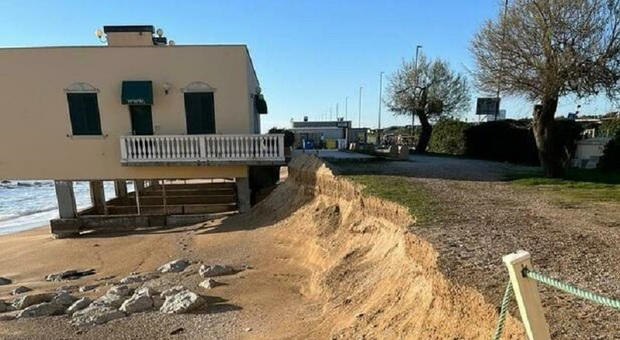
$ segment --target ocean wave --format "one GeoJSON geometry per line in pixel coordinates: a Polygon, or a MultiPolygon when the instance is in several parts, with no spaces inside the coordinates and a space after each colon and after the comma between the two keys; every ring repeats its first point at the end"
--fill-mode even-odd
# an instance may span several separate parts
{"type": "Polygon", "coordinates": [[[17,214],[0,214],[0,221],[6,221],[17,218],[21,215],[17,214]]]}
{"type": "Polygon", "coordinates": [[[46,206],[48,207],[44,207],[33,209],[26,209],[18,212],[4,215],[0,214],[0,221],[7,221],[9,220],[31,215],[48,212],[53,211],[57,209],[57,206],[46,206]]]}
{"type": "MultiPolygon", "coordinates": [[[[0,234],[4,234],[36,227],[48,224],[50,219],[58,218],[57,204],[53,181],[47,180],[18,180],[5,181],[0,180],[0,234]]],[[[88,182],[74,182],[74,187],[77,209],[80,210],[89,207],[91,204],[90,192],[88,182]]],[[[114,187],[112,182],[104,182],[106,200],[115,197],[114,192],[114,187]]],[[[128,185],[128,190],[133,190],[132,185],[128,185]]]]}

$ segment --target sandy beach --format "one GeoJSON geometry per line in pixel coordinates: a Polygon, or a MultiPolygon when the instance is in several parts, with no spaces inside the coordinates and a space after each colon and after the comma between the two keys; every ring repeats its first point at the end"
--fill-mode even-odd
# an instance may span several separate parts
{"type": "MultiPolygon", "coordinates": [[[[184,328],[181,338],[230,338],[243,337],[246,328],[252,328],[251,338],[258,337],[269,338],[270,325],[277,325],[285,319],[289,324],[296,319],[300,312],[289,307],[299,305],[301,281],[296,280],[306,272],[301,268],[292,264],[274,263],[268,259],[277,258],[278,248],[269,247],[266,241],[259,239],[257,233],[242,229],[225,232],[205,233],[212,228],[222,227],[220,220],[206,224],[157,232],[57,240],[52,239],[47,227],[0,237],[0,267],[3,275],[12,279],[14,284],[0,287],[0,299],[11,300],[10,292],[15,286],[22,285],[35,289],[32,293],[53,291],[64,285],[83,285],[100,284],[100,288],[82,295],[96,297],[106,292],[110,284],[134,272],[143,273],[154,272],[161,264],[179,258],[208,262],[225,263],[243,267],[249,266],[257,269],[248,269],[234,276],[217,278],[222,285],[205,295],[210,306],[200,313],[181,316],[164,316],[154,313],[132,315],[128,318],[97,327],[91,331],[73,328],[65,317],[55,317],[4,322],[0,330],[0,338],[39,339],[49,338],[49,333],[58,338],[128,338],[163,338],[175,329],[184,328]],[[75,281],[55,282],[45,282],[45,275],[71,268],[94,268],[98,273],[75,281]],[[265,313],[264,310],[281,311],[265,313]]],[[[189,288],[200,292],[199,284],[201,279],[194,271],[194,275],[165,277],[161,280],[172,286],[181,282],[189,288]]],[[[234,224],[243,226],[245,220],[237,218],[234,224]]]]}
{"type": "MultiPolygon", "coordinates": [[[[456,335],[464,339],[489,339],[495,328],[498,304],[507,278],[500,256],[524,244],[536,254],[546,254],[547,261],[537,256],[536,261],[546,272],[578,275],[588,267],[595,271],[616,267],[617,248],[601,247],[598,251],[599,263],[583,261],[583,257],[566,259],[554,255],[569,232],[589,241],[572,245],[593,249],[596,240],[618,238],[616,230],[601,228],[592,215],[590,229],[567,229],[565,220],[572,215],[560,216],[558,208],[540,206],[547,200],[542,195],[530,206],[514,209],[509,197],[522,201],[532,193],[516,191],[501,183],[433,181],[428,184],[449,192],[465,188],[470,192],[492,185],[507,201],[495,206],[519,223],[513,226],[505,221],[488,221],[507,228],[501,235],[518,233],[521,237],[486,238],[487,227],[472,220],[466,231],[461,227],[465,217],[456,218],[452,213],[434,227],[419,225],[403,206],[361,194],[359,187],[346,179],[335,175],[316,158],[301,157],[292,163],[289,178],[246,215],[236,215],[190,226],[172,229],[84,235],[75,239],[51,239],[47,228],[42,228],[0,237],[0,276],[12,278],[13,284],[0,287],[0,300],[11,301],[10,291],[18,285],[28,286],[38,292],[51,292],[62,286],[97,284],[98,289],[75,296],[99,297],[131,273],[159,276],[142,283],[130,284],[132,288],[151,286],[158,291],[180,284],[205,297],[207,306],[187,314],[165,314],[155,311],[137,313],[96,326],[72,326],[67,315],[0,321],[0,339],[261,339],[403,339],[448,339],[456,335]],[[215,277],[219,285],[210,289],[202,289],[198,267],[202,264],[226,264],[238,269],[235,274],[215,277]],[[96,274],[70,281],[46,282],[45,276],[58,270],[95,268],[96,274]],[[557,220],[545,226],[551,231],[542,244],[533,225],[532,234],[525,233],[520,223],[552,216],[557,220]],[[181,273],[157,273],[160,265],[180,257],[193,263],[181,273]]],[[[543,302],[554,338],[586,339],[593,335],[607,338],[617,333],[617,315],[603,307],[565,297],[561,293],[543,289],[543,302]],[[582,316],[582,311],[596,318],[596,323],[582,316]]],[[[590,275],[581,275],[581,285],[613,293],[616,272],[609,271],[604,281],[590,275]]],[[[523,339],[524,334],[513,303],[502,339],[523,339]]],[[[455,203],[454,209],[466,209],[471,200],[455,203]]]]}

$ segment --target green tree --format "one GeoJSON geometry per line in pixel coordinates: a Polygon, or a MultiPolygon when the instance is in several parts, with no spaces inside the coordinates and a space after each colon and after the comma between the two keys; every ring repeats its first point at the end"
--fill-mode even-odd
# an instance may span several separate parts
{"type": "Polygon", "coordinates": [[[547,176],[562,177],[569,162],[567,151],[561,149],[562,143],[556,143],[555,114],[560,97],[571,94],[581,98],[596,95],[603,91],[612,99],[616,99],[620,91],[620,0],[511,0],[504,14],[500,14],[497,19],[487,21],[473,39],[471,47],[477,66],[475,73],[478,87],[483,91],[494,92],[499,85],[504,94],[523,96],[541,104],[535,106],[533,114],[533,126],[540,162],[547,176]]]}
{"type": "Polygon", "coordinates": [[[470,90],[466,77],[451,70],[447,62],[440,59],[430,61],[422,54],[416,68],[415,61],[405,62],[389,79],[386,104],[393,113],[399,115],[417,116],[421,124],[421,133],[416,148],[416,152],[422,153],[426,151],[432,132],[431,122],[443,116],[453,116],[468,110],[470,103],[470,90]]]}

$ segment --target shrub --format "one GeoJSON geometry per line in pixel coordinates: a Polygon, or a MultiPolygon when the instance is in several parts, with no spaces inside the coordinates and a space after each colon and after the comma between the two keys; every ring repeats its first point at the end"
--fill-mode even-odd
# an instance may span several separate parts
{"type": "Polygon", "coordinates": [[[429,145],[429,151],[432,152],[456,155],[463,155],[465,152],[465,132],[470,126],[468,123],[449,118],[439,120],[433,127],[433,129],[429,145]]]}
{"type": "Polygon", "coordinates": [[[289,130],[276,128],[272,128],[267,132],[270,134],[284,134],[284,145],[285,147],[289,147],[293,145],[295,140],[295,136],[293,132],[289,130]]]}
{"type": "Polygon", "coordinates": [[[611,137],[617,135],[620,131],[620,118],[616,118],[618,119],[614,119],[604,120],[601,124],[599,130],[599,135],[602,137],[611,137]]]}
{"type": "Polygon", "coordinates": [[[598,167],[604,170],[610,171],[615,170],[620,170],[620,130],[618,130],[614,138],[613,138],[605,145],[604,149],[603,154],[599,160],[598,167]]]}

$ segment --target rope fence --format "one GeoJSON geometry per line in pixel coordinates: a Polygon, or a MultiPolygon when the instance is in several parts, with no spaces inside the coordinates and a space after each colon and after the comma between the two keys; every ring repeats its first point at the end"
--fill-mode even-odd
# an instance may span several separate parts
{"type": "Polygon", "coordinates": [[[496,330],[492,339],[495,340],[499,340],[503,331],[508,307],[513,294],[512,284],[509,280],[506,286],[501,305],[501,307],[496,330]]]}
{"type": "Polygon", "coordinates": [[[620,310],[620,301],[579,288],[537,272],[526,269],[522,272],[524,276],[532,279],[565,292],[596,303],[620,310]]]}
{"type": "Polygon", "coordinates": [[[620,300],[615,299],[605,296],[583,289],[531,270],[532,266],[529,253],[524,251],[518,251],[518,252],[504,256],[503,260],[508,268],[510,279],[505,289],[502,301],[496,329],[491,340],[499,340],[503,331],[508,308],[513,292],[518,304],[521,317],[523,323],[527,334],[530,340],[545,340],[550,339],[549,330],[543,313],[542,306],[536,285],[536,281],[570,294],[605,306],[620,310],[620,300]]]}

